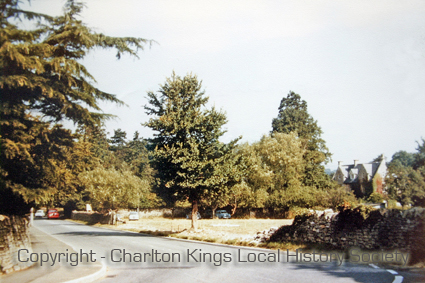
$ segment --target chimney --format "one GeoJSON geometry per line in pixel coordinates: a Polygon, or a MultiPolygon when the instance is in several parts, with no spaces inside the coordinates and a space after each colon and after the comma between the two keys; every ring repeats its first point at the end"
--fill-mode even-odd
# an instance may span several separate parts
{"type": "Polygon", "coordinates": [[[356,167],[358,162],[358,160],[354,160],[354,167],[356,167]]]}
{"type": "Polygon", "coordinates": [[[338,161],[338,167],[340,167],[341,166],[343,161],[338,161]]]}

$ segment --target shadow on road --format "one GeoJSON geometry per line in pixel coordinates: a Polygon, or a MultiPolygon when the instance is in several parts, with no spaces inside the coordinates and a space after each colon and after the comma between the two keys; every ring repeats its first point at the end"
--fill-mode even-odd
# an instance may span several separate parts
{"type": "Polygon", "coordinates": [[[364,283],[387,282],[393,282],[394,278],[394,275],[392,275],[384,269],[375,269],[367,265],[355,265],[348,263],[344,263],[343,266],[339,266],[335,263],[329,264],[310,263],[312,264],[294,264],[293,268],[296,270],[312,270],[319,271],[329,276],[329,275],[338,278],[352,278],[357,282],[364,283]]]}
{"type": "Polygon", "coordinates": [[[57,233],[53,235],[59,235],[80,236],[91,236],[95,237],[100,236],[111,236],[132,237],[152,237],[151,235],[138,233],[132,232],[134,233],[129,232],[113,231],[72,231],[74,232],[69,232],[57,233]]]}

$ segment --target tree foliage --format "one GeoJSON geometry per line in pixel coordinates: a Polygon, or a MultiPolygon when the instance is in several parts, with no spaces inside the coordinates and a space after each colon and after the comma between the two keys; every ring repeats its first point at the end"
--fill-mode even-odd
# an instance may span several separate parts
{"type": "Polygon", "coordinates": [[[409,153],[402,151],[397,152],[393,155],[388,167],[388,171],[386,179],[387,192],[390,198],[394,199],[400,202],[404,205],[408,205],[425,206],[425,140],[422,138],[422,144],[418,143],[417,152],[413,153],[409,153]]]}
{"type": "Polygon", "coordinates": [[[247,171],[245,194],[252,195],[253,197],[262,196],[263,203],[256,203],[262,206],[280,208],[286,208],[290,205],[288,201],[287,194],[292,191],[300,191],[303,186],[301,181],[304,173],[304,168],[305,164],[303,159],[304,151],[301,139],[297,137],[295,132],[288,134],[280,133],[276,132],[269,136],[264,136],[259,142],[255,143],[251,146],[246,145],[243,151],[248,168],[247,171]]]}
{"type": "Polygon", "coordinates": [[[87,165],[91,160],[92,165],[84,170],[75,172],[76,175],[82,189],[80,193],[86,202],[91,202],[94,208],[103,210],[121,208],[152,207],[158,205],[158,200],[151,190],[152,182],[152,173],[147,156],[146,142],[143,141],[136,132],[132,141],[125,140],[126,133],[119,129],[114,131],[114,136],[108,139],[105,130],[101,125],[81,128],[79,131],[80,135],[80,139],[77,144],[85,145],[87,147],[89,160],[85,160],[87,165]],[[133,200],[127,199],[133,194],[133,200]],[[109,173],[111,177],[104,177],[109,173]],[[102,197],[107,198],[102,202],[102,197]]]}
{"type": "Polygon", "coordinates": [[[158,180],[157,192],[170,204],[174,204],[178,200],[187,200],[192,203],[192,227],[196,229],[198,205],[202,199],[210,197],[212,192],[224,189],[233,179],[232,172],[236,172],[237,168],[233,166],[232,152],[237,140],[226,145],[218,140],[224,133],[222,126],[227,122],[225,114],[213,108],[207,110],[206,105],[208,98],[201,89],[201,84],[195,75],[188,75],[182,78],[173,74],[160,89],[158,93],[148,92],[149,105],[145,106],[148,115],[155,116],[143,125],[150,127],[155,131],[154,138],[150,141],[155,147],[153,163],[157,172],[156,176],[158,180]]]}
{"type": "Polygon", "coordinates": [[[303,184],[306,162],[304,158],[306,150],[303,145],[303,139],[299,138],[296,132],[292,132],[288,134],[275,132],[268,136],[265,136],[258,142],[251,145],[245,144],[239,146],[239,151],[243,158],[246,168],[246,173],[243,183],[237,185],[238,190],[235,199],[240,207],[257,208],[266,208],[278,215],[282,212],[287,211],[296,207],[310,208],[319,207],[330,207],[335,208],[345,202],[355,202],[355,198],[353,194],[346,191],[335,183],[331,183],[327,188],[319,188],[303,184]]]}
{"type": "Polygon", "coordinates": [[[31,130],[27,132],[22,130],[22,134],[14,132],[6,133],[10,129],[9,125],[2,126],[2,140],[0,157],[1,169],[0,194],[1,204],[14,203],[15,208],[8,205],[2,205],[0,209],[4,213],[21,213],[20,208],[26,203],[41,203],[48,204],[63,186],[71,177],[65,166],[69,160],[68,150],[73,146],[73,136],[69,130],[64,129],[59,125],[51,127],[46,123],[35,118],[31,121],[27,121],[31,126],[31,130]],[[10,146],[14,147],[8,138],[17,138],[21,143],[22,147],[18,149],[14,148],[10,151],[10,146]],[[4,132],[9,137],[4,139],[4,132]]]}
{"type": "Polygon", "coordinates": [[[325,142],[321,137],[322,131],[317,122],[307,111],[307,101],[301,100],[301,96],[291,91],[286,97],[282,98],[280,105],[278,109],[279,110],[278,117],[272,120],[272,132],[276,132],[287,133],[296,132],[298,136],[304,141],[306,149],[310,151],[317,151],[323,154],[321,157],[322,161],[329,161],[331,155],[326,147],[325,142]]]}
{"type": "Polygon", "coordinates": [[[319,188],[323,188],[330,187],[330,178],[325,172],[325,170],[322,163],[330,162],[331,154],[326,146],[324,141],[321,136],[323,132],[311,115],[307,112],[307,102],[301,99],[300,95],[291,91],[287,96],[282,99],[278,111],[279,109],[278,117],[272,120],[272,132],[278,132],[288,134],[292,132],[297,133],[297,135],[302,141],[304,150],[306,150],[303,157],[304,161],[304,176],[302,181],[304,185],[319,188]]]}
{"type": "Polygon", "coordinates": [[[92,125],[111,116],[100,112],[99,101],[122,103],[115,95],[102,91],[95,87],[95,79],[80,61],[94,48],[113,48],[117,51],[116,55],[118,59],[124,54],[129,54],[137,57],[137,50],[142,48],[148,41],[141,38],[124,38],[112,37],[95,32],[84,24],[78,17],[84,5],[72,0],[67,0],[62,16],[54,17],[20,10],[18,0],[3,0],[0,5],[0,67],[1,71],[0,84],[1,95],[0,116],[1,137],[0,144],[1,171],[2,179],[0,186],[2,194],[21,196],[25,202],[41,203],[48,201],[56,188],[54,182],[47,177],[60,169],[57,164],[64,160],[61,156],[72,143],[71,134],[55,124],[64,120],[69,120],[82,125],[92,125]],[[36,22],[36,27],[31,30],[24,30],[18,25],[20,18],[36,22]],[[56,151],[44,155],[38,151],[53,147],[56,151]]]}
{"type": "Polygon", "coordinates": [[[93,170],[84,172],[79,175],[81,181],[89,195],[93,208],[102,210],[122,208],[146,208],[155,205],[156,197],[150,190],[149,183],[145,180],[143,180],[136,176],[129,170],[123,171],[118,171],[114,169],[105,169],[102,165],[93,170]]]}

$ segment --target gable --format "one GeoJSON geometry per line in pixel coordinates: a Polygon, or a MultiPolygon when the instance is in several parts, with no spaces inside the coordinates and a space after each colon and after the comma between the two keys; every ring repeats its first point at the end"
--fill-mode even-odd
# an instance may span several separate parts
{"type": "Polygon", "coordinates": [[[383,160],[379,162],[361,163],[357,163],[356,160],[354,164],[346,165],[341,165],[341,161],[335,174],[334,179],[340,184],[357,184],[362,181],[372,182],[371,181],[378,172],[384,179],[387,171],[387,168],[385,163],[385,159],[381,159],[383,160]]]}

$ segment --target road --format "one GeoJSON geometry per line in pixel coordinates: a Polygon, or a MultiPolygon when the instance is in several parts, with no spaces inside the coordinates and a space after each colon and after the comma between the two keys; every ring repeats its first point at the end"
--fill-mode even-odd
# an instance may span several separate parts
{"type": "MultiPolygon", "coordinates": [[[[362,282],[378,283],[383,282],[398,282],[396,276],[381,268],[374,268],[367,264],[355,264],[344,261],[341,265],[338,260],[330,261],[325,259],[325,254],[321,255],[322,262],[295,262],[295,253],[289,252],[290,258],[285,250],[278,253],[274,251],[212,244],[150,236],[143,234],[93,227],[62,220],[36,220],[34,226],[62,241],[73,248],[76,253],[72,251],[63,251],[63,255],[52,255],[47,264],[52,264],[55,256],[57,261],[59,257],[73,268],[77,265],[79,260],[99,261],[107,266],[107,276],[98,282],[106,283],[113,282],[229,282],[362,282]]],[[[22,254],[23,258],[31,255],[22,254]]],[[[32,260],[36,260],[35,254],[32,260]]],[[[314,260],[319,261],[317,256],[314,260]]]]}

